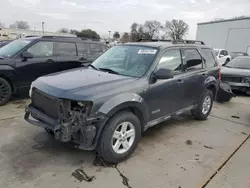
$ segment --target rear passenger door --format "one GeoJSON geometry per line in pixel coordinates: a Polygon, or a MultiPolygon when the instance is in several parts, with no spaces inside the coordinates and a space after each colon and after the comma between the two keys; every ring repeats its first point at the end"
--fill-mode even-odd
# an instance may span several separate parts
{"type": "Polygon", "coordinates": [[[184,94],[184,98],[185,106],[190,106],[196,104],[204,90],[204,82],[207,76],[208,72],[204,69],[204,65],[203,60],[199,51],[195,48],[185,48],[182,50],[184,63],[185,77],[184,79],[185,83],[183,90],[184,94]]]}
{"type": "Polygon", "coordinates": [[[57,58],[57,65],[58,71],[61,71],[76,68],[81,66],[81,62],[79,61],[79,57],[77,51],[76,43],[72,42],[55,42],[55,54],[57,58]]]}

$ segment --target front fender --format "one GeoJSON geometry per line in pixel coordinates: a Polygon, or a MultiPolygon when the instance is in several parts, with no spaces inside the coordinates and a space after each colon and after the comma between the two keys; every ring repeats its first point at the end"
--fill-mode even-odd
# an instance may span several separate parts
{"type": "Polygon", "coordinates": [[[106,115],[110,117],[111,116],[118,111],[124,108],[133,107],[139,109],[142,114],[145,122],[146,121],[147,121],[149,117],[148,109],[146,104],[143,98],[137,94],[131,93],[122,93],[110,99],[102,105],[98,111],[98,112],[106,115]]]}

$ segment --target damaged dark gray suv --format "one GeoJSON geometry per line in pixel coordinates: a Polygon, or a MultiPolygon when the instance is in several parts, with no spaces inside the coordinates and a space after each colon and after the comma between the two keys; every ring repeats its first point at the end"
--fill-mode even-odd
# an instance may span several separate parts
{"type": "Polygon", "coordinates": [[[115,46],[111,48],[94,61],[92,64],[85,68],[80,68],[53,74],[41,77],[32,83],[30,91],[31,100],[31,104],[26,108],[25,120],[34,125],[45,128],[48,132],[54,135],[57,140],[64,142],[75,142],[78,148],[86,150],[96,150],[104,160],[115,163],[123,160],[132,154],[135,149],[143,131],[170,118],[175,115],[191,110],[193,116],[199,120],[205,120],[208,116],[212,108],[213,102],[216,95],[219,83],[220,74],[220,70],[214,56],[211,48],[207,46],[202,42],[192,41],[183,41],[179,42],[149,42],[131,43],[115,46]]]}

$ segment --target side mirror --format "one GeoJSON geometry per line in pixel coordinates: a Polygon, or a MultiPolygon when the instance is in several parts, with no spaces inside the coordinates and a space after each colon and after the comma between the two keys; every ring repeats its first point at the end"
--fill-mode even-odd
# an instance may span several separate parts
{"type": "Polygon", "coordinates": [[[23,52],[21,57],[26,59],[33,58],[33,55],[31,53],[27,52],[23,52]]]}
{"type": "Polygon", "coordinates": [[[220,58],[224,57],[224,55],[219,55],[219,59],[220,58]]]}
{"type": "Polygon", "coordinates": [[[170,69],[161,68],[159,69],[155,72],[155,77],[154,75],[155,79],[169,79],[174,77],[174,72],[170,69]]]}

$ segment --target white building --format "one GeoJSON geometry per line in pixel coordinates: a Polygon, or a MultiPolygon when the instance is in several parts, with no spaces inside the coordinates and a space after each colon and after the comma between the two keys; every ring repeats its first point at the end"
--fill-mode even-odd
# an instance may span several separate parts
{"type": "MultiPolygon", "coordinates": [[[[43,32],[42,31],[30,30],[20,29],[4,28],[0,28],[0,40],[16,39],[18,38],[27,36],[32,35],[39,36],[43,36],[43,32]]],[[[44,34],[45,35],[62,36],[74,36],[76,35],[66,33],[62,33],[52,32],[45,31],[44,34]]]]}
{"type": "Polygon", "coordinates": [[[250,17],[244,17],[240,18],[215,21],[200,23],[196,24],[198,25],[197,30],[196,36],[196,40],[202,40],[208,45],[214,48],[223,48],[229,51],[230,52],[247,52],[250,56],[250,17]]]}

